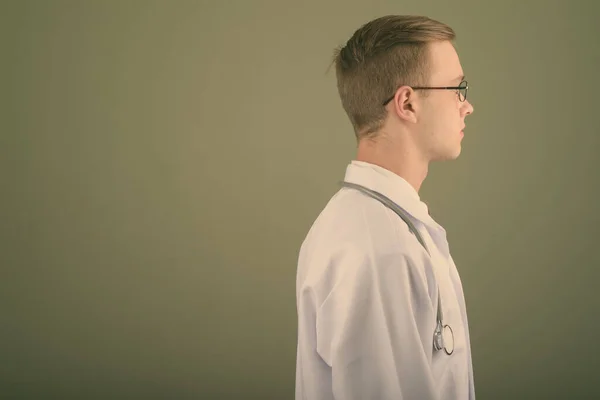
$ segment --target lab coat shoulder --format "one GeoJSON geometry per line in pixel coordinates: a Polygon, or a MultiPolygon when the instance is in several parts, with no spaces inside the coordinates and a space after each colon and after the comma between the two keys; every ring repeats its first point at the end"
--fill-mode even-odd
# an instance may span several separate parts
{"type": "Polygon", "coordinates": [[[334,197],[314,224],[301,249],[298,282],[299,297],[310,292],[314,303],[316,350],[325,363],[331,367],[333,392],[343,399],[366,398],[436,398],[431,371],[432,347],[432,334],[435,323],[434,304],[421,253],[412,250],[414,245],[401,245],[414,239],[402,221],[385,207],[366,198],[345,192],[334,197]]]}
{"type": "MultiPolygon", "coordinates": [[[[351,280],[357,273],[368,274],[375,274],[393,265],[398,272],[401,268],[410,269],[411,276],[426,283],[430,297],[434,294],[435,284],[431,270],[430,258],[403,221],[392,211],[385,206],[357,191],[341,190],[330,201],[314,222],[300,248],[297,275],[297,290],[312,288],[319,293],[329,293],[339,282],[351,280]]],[[[320,298],[320,304],[325,298],[320,298]]]]}

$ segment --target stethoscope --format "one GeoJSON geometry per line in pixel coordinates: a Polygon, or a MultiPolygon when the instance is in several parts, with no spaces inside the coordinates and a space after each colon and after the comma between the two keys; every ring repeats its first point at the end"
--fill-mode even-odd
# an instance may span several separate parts
{"type": "MultiPolygon", "coordinates": [[[[446,354],[451,355],[454,350],[454,334],[450,325],[443,323],[443,316],[440,291],[438,285],[438,306],[437,311],[436,326],[433,337],[433,348],[437,351],[444,350],[446,354]]],[[[403,210],[391,200],[382,194],[360,185],[343,181],[340,185],[347,187],[354,188],[379,201],[393,211],[406,222],[410,230],[416,237],[425,250],[430,254],[428,249],[422,237],[412,222],[403,210]]]]}

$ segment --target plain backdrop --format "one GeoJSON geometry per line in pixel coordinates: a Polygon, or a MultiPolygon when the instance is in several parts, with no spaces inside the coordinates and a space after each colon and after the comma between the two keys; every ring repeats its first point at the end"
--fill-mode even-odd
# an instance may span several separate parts
{"type": "Polygon", "coordinates": [[[295,271],[299,246],[313,221],[336,189],[355,150],[355,137],[337,96],[334,69],[328,70],[335,47],[342,45],[361,24],[384,14],[423,14],[447,23],[457,31],[456,46],[470,85],[469,97],[476,111],[468,119],[462,154],[457,161],[433,165],[420,193],[436,220],[446,227],[453,255],[462,277],[469,313],[478,399],[590,399],[599,397],[600,346],[597,341],[600,215],[597,205],[600,192],[598,106],[600,58],[598,8],[592,1],[358,1],[204,1],[31,0],[1,2],[0,205],[0,399],[248,399],[293,399],[296,349],[295,271]]]}

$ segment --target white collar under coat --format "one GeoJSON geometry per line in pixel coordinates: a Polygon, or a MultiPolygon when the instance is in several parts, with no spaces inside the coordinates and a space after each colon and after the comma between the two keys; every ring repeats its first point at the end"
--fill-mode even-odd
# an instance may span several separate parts
{"type": "Polygon", "coordinates": [[[445,239],[446,233],[444,228],[437,223],[430,215],[427,205],[421,200],[417,191],[403,178],[391,171],[379,166],[366,162],[354,160],[347,166],[344,180],[347,182],[361,185],[384,195],[393,201],[415,219],[419,221],[423,224],[431,231],[442,235],[445,239]]]}

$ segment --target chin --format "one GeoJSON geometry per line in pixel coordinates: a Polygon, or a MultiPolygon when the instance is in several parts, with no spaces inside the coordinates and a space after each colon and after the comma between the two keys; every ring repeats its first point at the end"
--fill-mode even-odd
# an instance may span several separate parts
{"type": "Polygon", "coordinates": [[[447,151],[443,152],[439,152],[436,156],[431,159],[431,161],[450,161],[455,160],[460,156],[461,152],[461,147],[456,148],[458,149],[448,149],[447,151]]]}
{"type": "Polygon", "coordinates": [[[458,151],[453,154],[450,158],[450,160],[455,160],[459,157],[461,153],[461,149],[458,150],[458,151]]]}
{"type": "Polygon", "coordinates": [[[459,145],[459,148],[457,149],[452,157],[452,159],[457,159],[460,155],[462,151],[462,149],[459,145]]]}

